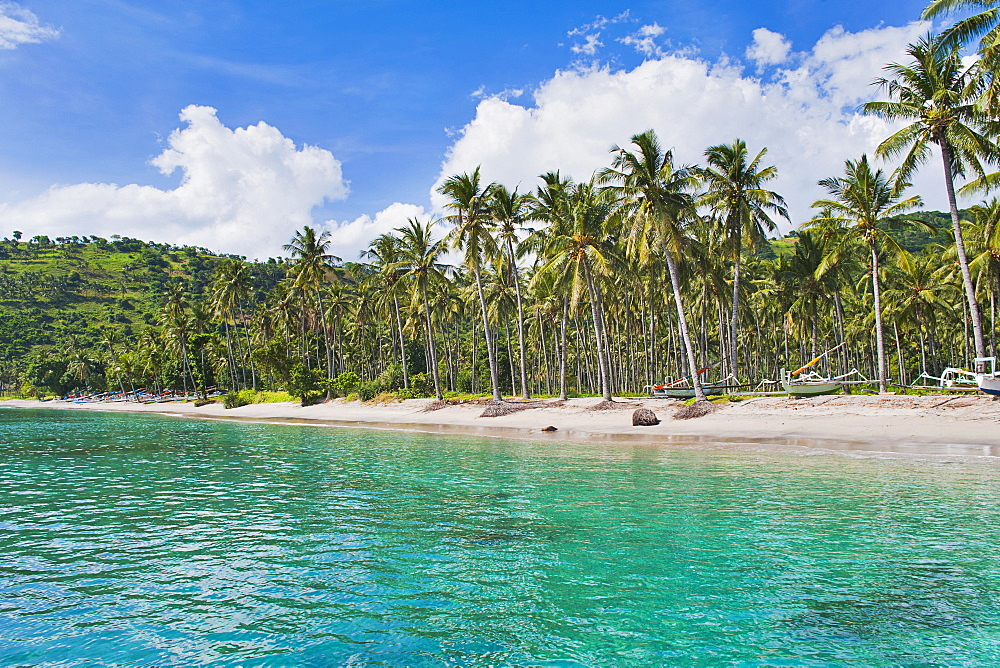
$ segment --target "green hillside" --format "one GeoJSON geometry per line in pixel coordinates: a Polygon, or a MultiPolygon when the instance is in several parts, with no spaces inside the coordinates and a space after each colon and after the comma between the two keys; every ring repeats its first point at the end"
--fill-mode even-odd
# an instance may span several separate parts
{"type": "MultiPolygon", "coordinates": [[[[70,336],[77,337],[81,344],[88,345],[99,339],[103,328],[110,325],[129,336],[151,321],[161,304],[166,285],[172,281],[184,281],[187,290],[196,296],[203,293],[217,264],[228,256],[214,254],[203,248],[152,243],[130,238],[69,237],[52,239],[40,235],[28,241],[5,238],[0,244],[0,360],[9,361],[22,357],[34,347],[62,343],[70,336]]],[[[261,292],[268,290],[285,274],[281,262],[272,260],[267,263],[255,263],[254,277],[261,292]]]]}

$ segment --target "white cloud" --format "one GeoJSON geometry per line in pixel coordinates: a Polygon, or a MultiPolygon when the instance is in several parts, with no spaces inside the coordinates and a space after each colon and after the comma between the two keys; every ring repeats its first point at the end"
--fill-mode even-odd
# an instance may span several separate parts
{"type": "Polygon", "coordinates": [[[405,226],[411,217],[424,221],[431,215],[420,206],[395,202],[372,217],[364,214],[352,221],[327,221],[324,226],[331,232],[332,244],[332,252],[346,261],[357,261],[360,252],[368,247],[373,238],[386,233],[394,233],[395,229],[405,226]]]}
{"type": "Polygon", "coordinates": [[[773,65],[785,62],[788,58],[791,50],[791,44],[782,34],[763,28],[759,28],[753,31],[753,41],[746,50],[746,57],[760,65],[773,65]]]}
{"type": "Polygon", "coordinates": [[[592,56],[596,55],[597,51],[604,44],[599,40],[600,36],[600,33],[594,33],[585,36],[585,40],[584,43],[571,46],[571,51],[578,54],[592,56]]]}
{"type": "Polygon", "coordinates": [[[624,44],[632,47],[638,52],[648,58],[655,57],[663,57],[665,53],[661,46],[657,43],[656,39],[662,35],[666,29],[655,22],[652,24],[644,25],[635,33],[620,39],[619,41],[624,44]]]}
{"type": "MultiPolygon", "coordinates": [[[[824,35],[811,51],[801,55],[795,67],[780,71],[765,81],[746,75],[742,65],[724,59],[714,63],[677,53],[650,60],[629,71],[600,67],[559,71],[534,92],[534,106],[516,104],[494,97],[480,101],[475,116],[449,150],[430,198],[438,209],[445,203],[435,189],[448,175],[469,171],[481,164],[484,177],[526,190],[538,185],[537,174],[556,169],[581,181],[610,162],[609,149],[614,144],[625,146],[632,135],[653,127],[666,147],[673,147],[680,163],[699,163],[706,147],[743,138],[752,150],[769,147],[767,160],[779,169],[772,187],[786,197],[796,225],[813,215],[809,205],[823,194],[816,181],[842,172],[844,160],[872,151],[894,128],[881,119],[858,114],[857,105],[880,94],[870,84],[885,63],[905,60],[905,46],[926,31],[926,24],[915,23],[902,27],[886,27],[851,34],[838,27],[824,35]]],[[[945,206],[940,180],[932,165],[914,181],[930,206],[945,206]]]]}
{"type": "Polygon", "coordinates": [[[0,2],[0,49],[7,50],[14,49],[21,44],[38,43],[44,40],[58,37],[60,31],[52,27],[40,24],[37,16],[30,11],[13,2],[0,2]]]}
{"type": "Polygon", "coordinates": [[[349,189],[341,174],[341,165],[329,151],[311,146],[298,147],[275,128],[263,122],[244,128],[228,129],[218,119],[214,108],[190,105],[179,116],[188,126],[171,132],[167,148],[150,162],[166,176],[181,171],[181,183],[176,189],[166,190],[150,186],[91,183],[52,187],[38,197],[17,203],[0,205],[0,225],[25,231],[26,235],[116,234],[179,244],[188,244],[255,257],[277,254],[298,227],[312,223],[311,210],[325,201],[345,198],[349,189]]]}

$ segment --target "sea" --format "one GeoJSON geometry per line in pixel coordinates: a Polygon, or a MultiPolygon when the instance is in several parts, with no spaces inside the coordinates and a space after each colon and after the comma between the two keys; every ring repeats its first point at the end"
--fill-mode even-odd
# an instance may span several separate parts
{"type": "Polygon", "coordinates": [[[552,442],[83,411],[0,409],[0,666],[1000,666],[1000,464],[995,460],[889,457],[734,442],[650,443],[552,442]]]}

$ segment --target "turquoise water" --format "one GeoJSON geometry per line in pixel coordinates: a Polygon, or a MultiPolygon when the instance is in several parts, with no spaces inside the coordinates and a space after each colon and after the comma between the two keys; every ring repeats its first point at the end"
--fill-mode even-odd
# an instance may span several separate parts
{"type": "Polygon", "coordinates": [[[987,465],[619,445],[547,443],[75,412],[0,410],[0,665],[544,665],[823,666],[846,665],[994,665],[1000,662],[1000,468],[987,465]]]}

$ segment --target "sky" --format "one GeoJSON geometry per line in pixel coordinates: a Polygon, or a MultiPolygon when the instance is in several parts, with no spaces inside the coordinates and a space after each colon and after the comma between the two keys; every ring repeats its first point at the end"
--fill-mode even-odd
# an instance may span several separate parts
{"type": "MultiPolygon", "coordinates": [[[[0,1],[0,234],[129,236],[263,258],[277,256],[296,230],[307,224],[331,231],[335,253],[352,261],[371,239],[416,217],[441,216],[444,200],[434,191],[445,177],[481,166],[485,177],[525,191],[536,187],[538,174],[557,169],[581,181],[610,162],[609,149],[652,127],[681,164],[697,164],[708,146],[743,138],[753,152],[765,147],[780,176],[771,185],[788,200],[792,220],[780,226],[783,233],[811,217],[810,203],[824,195],[816,181],[842,172],[844,161],[872,151],[894,127],[858,112],[858,105],[880,94],[871,84],[886,63],[905,60],[905,47],[933,27],[919,20],[923,0],[644,1],[458,2],[417,3],[388,0],[290,0],[286,2],[90,0],[0,1]]],[[[945,208],[944,190],[935,164],[928,164],[913,181],[928,208],[945,208]]]]}

